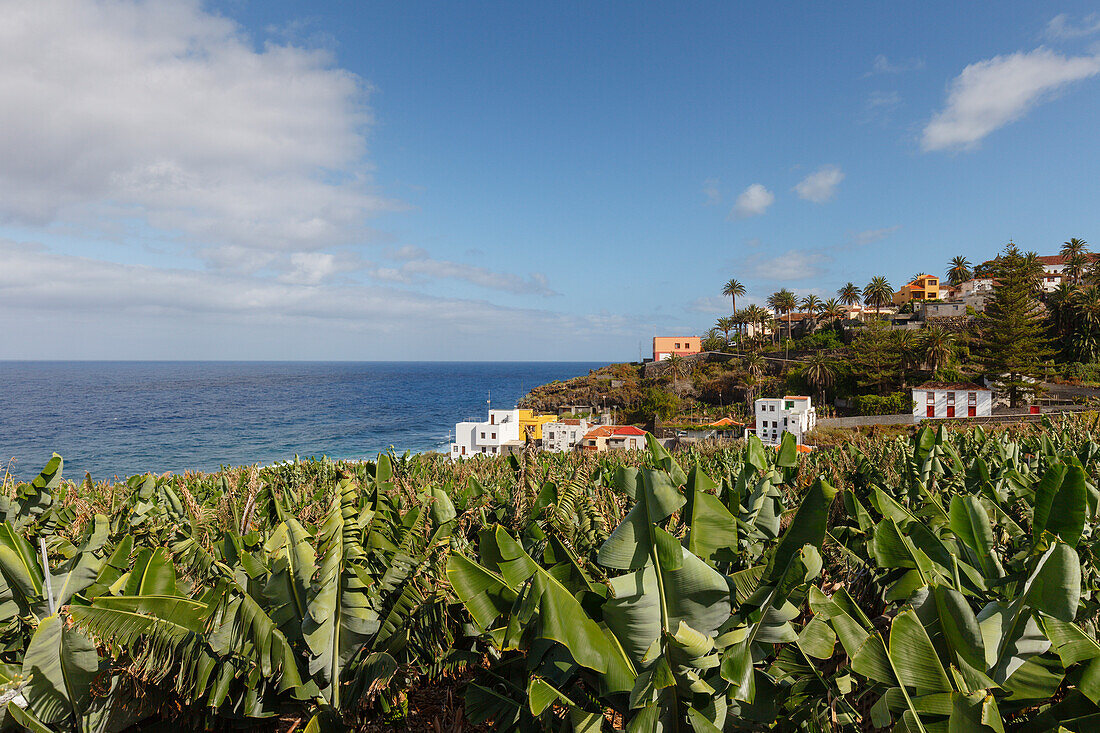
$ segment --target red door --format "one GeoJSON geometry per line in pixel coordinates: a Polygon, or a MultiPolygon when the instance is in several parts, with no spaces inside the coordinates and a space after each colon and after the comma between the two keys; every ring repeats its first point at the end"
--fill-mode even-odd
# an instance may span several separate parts
{"type": "Polygon", "coordinates": [[[955,410],[954,405],[949,405],[947,408],[947,416],[948,418],[952,418],[956,415],[954,415],[955,410]]]}
{"type": "Polygon", "coordinates": [[[968,417],[975,417],[976,415],[976,407],[972,405],[968,407],[968,417]]]}
{"type": "Polygon", "coordinates": [[[955,394],[952,392],[948,392],[946,398],[946,403],[947,417],[952,419],[955,415],[955,394]]]}
{"type": "Polygon", "coordinates": [[[935,408],[934,404],[929,404],[926,408],[926,416],[929,418],[935,418],[935,408]]]}

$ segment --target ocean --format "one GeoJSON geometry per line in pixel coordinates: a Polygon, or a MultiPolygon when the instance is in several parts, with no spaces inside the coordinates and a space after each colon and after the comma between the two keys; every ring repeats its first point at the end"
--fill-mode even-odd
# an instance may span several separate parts
{"type": "Polygon", "coordinates": [[[0,457],[16,480],[28,480],[36,476],[55,450],[65,458],[65,477],[80,480],[87,471],[95,481],[153,471],[213,470],[223,465],[268,464],[295,457],[371,458],[393,446],[398,453],[446,450],[457,421],[484,418],[490,393],[494,407],[511,407],[527,391],[540,384],[582,375],[604,363],[544,362],[54,362],[0,361],[0,457]]]}

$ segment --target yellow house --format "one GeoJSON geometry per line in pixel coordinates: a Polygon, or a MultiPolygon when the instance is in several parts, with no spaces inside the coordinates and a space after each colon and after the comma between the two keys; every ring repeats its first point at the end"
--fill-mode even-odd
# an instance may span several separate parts
{"type": "Polygon", "coordinates": [[[940,286],[938,277],[930,275],[922,275],[905,285],[893,295],[893,303],[898,306],[914,301],[936,300],[940,299],[940,286]]]}
{"type": "Polygon", "coordinates": [[[526,435],[529,428],[533,430],[535,440],[542,440],[542,427],[545,423],[557,421],[557,415],[536,415],[533,410],[527,409],[520,409],[519,412],[520,439],[523,440],[526,435]]]}

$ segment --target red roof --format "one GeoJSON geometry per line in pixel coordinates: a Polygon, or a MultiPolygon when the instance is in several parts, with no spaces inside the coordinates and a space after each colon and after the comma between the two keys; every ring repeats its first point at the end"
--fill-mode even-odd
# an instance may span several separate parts
{"type": "Polygon", "coordinates": [[[579,425],[581,421],[578,419],[565,419],[561,420],[554,421],[561,424],[570,425],[579,425]]]}
{"type": "MultiPolygon", "coordinates": [[[[1063,255],[1060,254],[1056,255],[1038,256],[1037,259],[1042,265],[1056,265],[1065,264],[1066,259],[1063,255]]],[[[1087,261],[1094,261],[1100,258],[1100,254],[1096,253],[1085,253],[1085,257],[1087,261]]]]}
{"type": "Polygon", "coordinates": [[[914,388],[920,390],[939,390],[962,391],[992,391],[987,388],[973,383],[943,383],[929,382],[914,388]]]}
{"type": "Polygon", "coordinates": [[[583,438],[585,440],[617,436],[641,436],[646,435],[646,431],[633,426],[599,426],[586,433],[583,438]]]}

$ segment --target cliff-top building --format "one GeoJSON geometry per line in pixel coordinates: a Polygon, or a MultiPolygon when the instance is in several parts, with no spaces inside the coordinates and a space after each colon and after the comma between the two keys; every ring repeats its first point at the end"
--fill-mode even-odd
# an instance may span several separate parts
{"type": "Polygon", "coordinates": [[[662,361],[674,354],[684,356],[700,353],[701,349],[701,339],[696,336],[685,336],[681,337],[653,337],[653,361],[662,361]]]}

